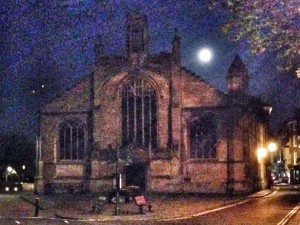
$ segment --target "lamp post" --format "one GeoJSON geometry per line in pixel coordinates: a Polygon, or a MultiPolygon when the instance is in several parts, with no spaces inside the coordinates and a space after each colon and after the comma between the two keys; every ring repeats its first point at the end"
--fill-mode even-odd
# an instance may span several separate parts
{"type": "Polygon", "coordinates": [[[36,160],[35,158],[36,171],[34,183],[34,195],[38,195],[38,185],[39,173],[40,173],[39,169],[39,165],[41,150],[41,145],[40,128],[40,112],[37,112],[38,127],[38,131],[36,139],[36,160]]]}
{"type": "Polygon", "coordinates": [[[13,170],[14,169],[10,166],[7,167],[6,176],[6,182],[8,182],[8,176],[13,170]]]}
{"type": "Polygon", "coordinates": [[[268,178],[268,187],[270,188],[272,185],[271,174],[273,166],[273,153],[277,150],[277,146],[276,143],[272,142],[270,142],[267,147],[267,148],[260,147],[257,151],[258,160],[261,165],[260,167],[261,169],[260,176],[263,177],[264,177],[264,173],[266,173],[266,177],[268,178]],[[263,166],[264,161],[261,159],[266,158],[268,150],[270,152],[270,156],[269,160],[265,161],[267,162],[266,167],[263,166]]]}
{"type": "Polygon", "coordinates": [[[258,173],[259,181],[259,185],[263,185],[264,184],[264,180],[269,176],[265,173],[268,173],[267,166],[266,166],[264,158],[266,157],[267,153],[267,152],[266,148],[262,147],[261,147],[257,149],[258,163],[258,173]]]}
{"type": "Polygon", "coordinates": [[[277,146],[276,143],[272,142],[271,141],[268,145],[268,150],[270,151],[270,155],[271,165],[273,165],[274,160],[273,156],[274,157],[273,155],[276,150],[277,150],[277,146]]]}
{"type": "Polygon", "coordinates": [[[264,148],[260,148],[257,150],[258,160],[259,160],[265,157],[267,153],[266,149],[264,148]]]}
{"type": "Polygon", "coordinates": [[[24,165],[22,165],[22,183],[24,183],[24,173],[26,166],[24,165]]]}
{"type": "Polygon", "coordinates": [[[270,161],[268,175],[270,177],[268,177],[270,181],[269,182],[269,187],[272,187],[273,181],[272,172],[275,172],[273,171],[277,169],[275,168],[274,167],[274,153],[277,149],[277,144],[274,142],[270,142],[267,147],[267,148],[270,153],[270,161]]]}
{"type": "MultiPolygon", "coordinates": [[[[121,178],[121,174],[119,171],[120,150],[120,148],[118,147],[116,147],[115,158],[114,160],[115,164],[115,182],[116,192],[115,201],[116,199],[115,206],[115,215],[119,215],[120,213],[120,189],[122,185],[121,183],[122,179],[121,178]]],[[[127,156],[125,161],[121,161],[127,165],[129,165],[132,161],[131,156],[131,152],[127,152],[127,156]]],[[[111,144],[107,147],[112,151],[113,151],[111,144]]]]}
{"type": "MultiPolygon", "coordinates": [[[[119,215],[120,211],[119,202],[119,191],[120,187],[119,172],[118,173],[119,167],[118,169],[119,165],[119,148],[116,148],[116,152],[115,165],[115,178],[116,192],[116,196],[115,211],[115,215],[119,215]]],[[[109,148],[112,150],[111,144],[110,146],[109,144],[109,148]]]]}

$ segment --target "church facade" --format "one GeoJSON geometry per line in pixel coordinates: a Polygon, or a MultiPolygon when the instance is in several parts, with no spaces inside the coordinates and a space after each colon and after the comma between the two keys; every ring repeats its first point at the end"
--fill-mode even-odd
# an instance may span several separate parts
{"type": "Polygon", "coordinates": [[[126,40],[126,56],[103,56],[100,41],[96,46],[96,65],[94,71],[89,75],[44,106],[40,112],[40,124],[38,146],[39,165],[36,180],[38,192],[52,192],[79,191],[102,192],[111,190],[114,186],[114,174],[121,174],[122,187],[137,186],[147,191],[157,192],[226,193],[250,193],[266,186],[266,171],[263,159],[257,158],[257,149],[267,144],[267,126],[270,107],[259,100],[249,95],[248,86],[249,79],[246,67],[238,56],[234,59],[226,77],[229,92],[225,93],[218,90],[197,75],[182,67],[180,53],[181,43],[179,35],[175,31],[170,52],[151,55],[148,50],[148,30],[147,17],[136,13],[127,15],[126,40]]]}

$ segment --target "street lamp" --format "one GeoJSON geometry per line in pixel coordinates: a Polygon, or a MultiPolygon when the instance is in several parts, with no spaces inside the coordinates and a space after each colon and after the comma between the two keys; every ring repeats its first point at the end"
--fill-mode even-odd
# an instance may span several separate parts
{"type": "Polygon", "coordinates": [[[7,167],[6,176],[6,182],[8,182],[8,176],[13,170],[14,169],[10,166],[7,167]]]}
{"type": "Polygon", "coordinates": [[[270,159],[272,165],[274,161],[273,156],[274,153],[277,149],[277,144],[273,142],[271,142],[267,145],[269,146],[267,147],[271,154],[270,155],[270,159]]]}
{"type": "Polygon", "coordinates": [[[40,126],[40,121],[41,117],[39,110],[37,113],[38,127],[38,131],[36,139],[36,158],[35,162],[36,170],[34,182],[34,194],[36,195],[40,194],[38,192],[38,185],[39,173],[40,173],[39,169],[39,165],[41,150],[41,143],[40,126]]]}
{"type": "Polygon", "coordinates": [[[24,165],[22,165],[22,183],[24,183],[24,173],[26,166],[24,165]]]}
{"type": "Polygon", "coordinates": [[[116,182],[116,196],[115,215],[119,215],[120,211],[119,202],[119,195],[120,183],[120,179],[118,170],[119,156],[119,148],[116,148],[116,178],[115,176],[116,182]]]}
{"type": "Polygon", "coordinates": [[[267,153],[266,149],[264,148],[259,148],[257,151],[258,158],[260,161],[260,159],[265,157],[267,153]]]}
{"type": "MultiPolygon", "coordinates": [[[[119,171],[119,164],[121,161],[123,165],[130,165],[128,164],[132,163],[132,155],[131,157],[132,151],[131,153],[130,147],[126,153],[126,159],[124,160],[120,158],[120,152],[121,148],[120,147],[116,147],[115,151],[115,155],[113,161],[115,164],[115,176],[113,180],[113,187],[114,185],[116,189],[115,196],[115,215],[119,215],[120,213],[120,190],[122,186],[122,183],[121,174],[119,171]]],[[[114,151],[111,144],[110,145],[109,143],[108,148],[110,151],[110,152],[114,151]]],[[[123,150],[125,150],[124,148],[123,150]]]]}
{"type": "MultiPolygon", "coordinates": [[[[114,158],[115,166],[115,179],[113,179],[113,187],[114,185],[114,180],[115,182],[116,191],[115,202],[115,215],[119,215],[120,210],[119,203],[119,195],[120,183],[119,169],[119,149],[117,146],[116,151],[116,153],[114,158]]],[[[109,143],[108,148],[110,152],[113,151],[112,145],[110,144],[109,143]]]]}
{"type": "Polygon", "coordinates": [[[275,152],[277,148],[277,147],[276,143],[272,142],[268,144],[268,150],[271,152],[275,152]]]}
{"type": "Polygon", "coordinates": [[[270,165],[269,169],[271,173],[272,172],[274,168],[274,153],[277,149],[277,144],[273,142],[270,142],[267,147],[270,153],[270,165]]]}
{"type": "MultiPolygon", "coordinates": [[[[262,147],[257,150],[258,161],[260,161],[261,165],[261,173],[260,171],[261,177],[265,176],[263,174],[266,172],[266,177],[269,179],[271,179],[271,175],[273,164],[273,153],[277,150],[277,146],[276,143],[272,142],[270,142],[267,147],[267,149],[262,147]],[[270,153],[270,161],[267,161],[267,166],[265,169],[262,165],[264,161],[261,161],[261,159],[266,157],[267,155],[267,151],[271,152],[270,153]],[[269,164],[270,162],[271,160],[271,165],[269,164]],[[266,168],[266,171],[265,170],[266,168]]],[[[271,187],[272,183],[271,180],[269,180],[268,185],[268,187],[271,187]]]]}

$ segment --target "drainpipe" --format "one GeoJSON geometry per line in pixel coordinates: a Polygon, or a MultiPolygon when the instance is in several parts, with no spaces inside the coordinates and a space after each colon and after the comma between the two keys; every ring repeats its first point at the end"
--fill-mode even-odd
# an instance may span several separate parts
{"type": "Polygon", "coordinates": [[[169,85],[169,96],[168,113],[168,134],[167,147],[169,148],[169,152],[171,150],[173,143],[173,119],[172,115],[173,103],[173,82],[172,80],[173,74],[171,73],[169,85]]]}
{"type": "Polygon", "coordinates": [[[230,147],[229,148],[230,143],[229,128],[227,128],[227,158],[226,162],[227,166],[227,174],[226,189],[226,193],[229,194],[230,194],[230,187],[229,189],[230,183],[229,185],[230,181],[230,164],[229,159],[230,161],[230,155],[229,151],[230,147]]]}
{"type": "Polygon", "coordinates": [[[41,147],[40,128],[40,113],[38,110],[37,115],[38,128],[37,132],[36,149],[36,163],[35,161],[36,166],[36,170],[34,186],[34,194],[37,195],[38,193],[38,189],[37,184],[38,186],[38,181],[40,173],[39,168],[40,155],[41,147]]]}
{"type": "Polygon", "coordinates": [[[88,182],[91,175],[92,170],[91,165],[91,155],[93,151],[94,143],[94,123],[93,119],[94,101],[94,97],[95,93],[94,86],[94,72],[92,72],[92,73],[89,80],[89,106],[87,118],[87,153],[85,163],[85,168],[83,180],[84,184],[84,190],[88,190],[88,182]]]}
{"type": "Polygon", "coordinates": [[[231,195],[233,191],[232,184],[232,180],[231,157],[232,157],[231,154],[233,154],[233,130],[234,132],[233,125],[234,121],[232,117],[231,116],[232,113],[233,112],[229,111],[230,115],[229,116],[229,121],[227,121],[227,162],[227,176],[226,193],[230,195],[231,195]]]}

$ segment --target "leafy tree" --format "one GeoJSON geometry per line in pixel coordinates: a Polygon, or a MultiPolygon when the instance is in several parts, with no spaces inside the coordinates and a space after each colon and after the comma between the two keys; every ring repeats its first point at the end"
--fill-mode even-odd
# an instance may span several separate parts
{"type": "Polygon", "coordinates": [[[229,14],[228,19],[223,23],[222,30],[233,40],[246,40],[252,52],[259,53],[269,50],[277,52],[279,56],[285,59],[285,64],[286,68],[290,68],[298,57],[300,49],[299,35],[300,25],[300,13],[299,0],[291,0],[287,1],[283,0],[253,0],[249,1],[231,0],[210,0],[209,3],[212,8],[226,10],[229,14]]]}

